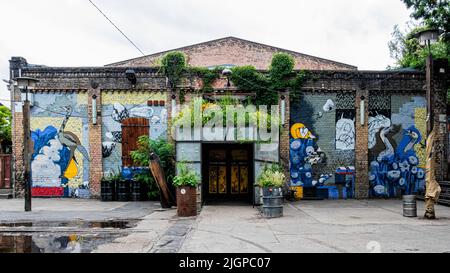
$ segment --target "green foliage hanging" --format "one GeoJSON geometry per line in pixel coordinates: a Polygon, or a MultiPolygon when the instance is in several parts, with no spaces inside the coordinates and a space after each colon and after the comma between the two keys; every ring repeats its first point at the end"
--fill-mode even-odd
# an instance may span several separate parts
{"type": "Polygon", "coordinates": [[[271,88],[275,90],[283,90],[287,88],[290,84],[289,80],[292,76],[293,69],[295,64],[294,58],[290,55],[286,53],[274,53],[271,64],[269,68],[269,74],[270,78],[271,88]]]}
{"type": "Polygon", "coordinates": [[[161,65],[162,71],[167,77],[169,81],[170,86],[173,88],[180,84],[183,74],[186,68],[186,62],[185,55],[181,52],[176,51],[174,52],[170,52],[163,56],[161,60],[161,65]]]}
{"type": "Polygon", "coordinates": [[[165,174],[167,182],[173,179],[175,172],[175,152],[174,145],[166,140],[161,138],[154,140],[149,138],[151,137],[145,135],[138,138],[138,142],[137,143],[138,149],[130,152],[131,157],[134,163],[139,166],[143,166],[148,167],[150,160],[150,153],[153,152],[159,156],[161,163],[162,168],[165,174]]]}
{"type": "Polygon", "coordinates": [[[0,152],[6,152],[6,147],[11,145],[11,110],[5,106],[1,105],[3,106],[0,106],[0,152]]]}
{"type": "Polygon", "coordinates": [[[213,92],[214,90],[212,86],[212,85],[215,80],[220,78],[220,75],[223,69],[223,67],[216,67],[213,69],[206,68],[200,67],[190,67],[186,69],[190,72],[190,76],[195,76],[201,78],[203,83],[202,89],[199,91],[206,93],[213,92]]]}

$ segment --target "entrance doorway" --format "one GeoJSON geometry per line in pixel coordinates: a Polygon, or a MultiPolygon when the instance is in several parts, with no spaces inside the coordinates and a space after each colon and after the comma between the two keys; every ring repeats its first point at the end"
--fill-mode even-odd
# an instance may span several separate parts
{"type": "Polygon", "coordinates": [[[203,190],[205,202],[224,201],[239,201],[252,202],[254,174],[253,165],[253,144],[202,144],[202,163],[203,190]]]}

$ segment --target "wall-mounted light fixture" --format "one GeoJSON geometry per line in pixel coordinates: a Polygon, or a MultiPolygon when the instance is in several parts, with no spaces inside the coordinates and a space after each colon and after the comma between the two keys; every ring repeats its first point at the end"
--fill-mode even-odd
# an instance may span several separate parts
{"type": "Polygon", "coordinates": [[[361,99],[360,102],[360,122],[361,126],[364,126],[365,122],[365,98],[366,97],[362,96],[359,98],[361,99]]]}
{"type": "Polygon", "coordinates": [[[132,69],[127,69],[125,73],[128,80],[134,85],[136,84],[137,80],[135,71],[132,69]]]}
{"type": "Polygon", "coordinates": [[[94,95],[92,95],[92,124],[96,125],[97,123],[97,97],[94,93],[94,95]]]}
{"type": "Polygon", "coordinates": [[[286,102],[285,100],[286,98],[283,94],[281,97],[281,122],[284,127],[285,123],[285,119],[286,107],[286,102]]]}
{"type": "Polygon", "coordinates": [[[33,78],[27,77],[19,77],[15,78],[15,83],[18,87],[21,93],[21,100],[22,102],[29,101],[30,105],[30,108],[34,103],[34,94],[33,90],[39,80],[33,78]]]}

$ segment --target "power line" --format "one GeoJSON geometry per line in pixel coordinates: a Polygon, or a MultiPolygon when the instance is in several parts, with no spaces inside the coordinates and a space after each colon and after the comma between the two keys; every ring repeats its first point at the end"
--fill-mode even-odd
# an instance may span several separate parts
{"type": "Polygon", "coordinates": [[[105,17],[120,33],[136,48],[144,57],[145,55],[141,49],[125,34],[122,30],[109,19],[101,9],[90,0],[88,1],[105,17]]]}

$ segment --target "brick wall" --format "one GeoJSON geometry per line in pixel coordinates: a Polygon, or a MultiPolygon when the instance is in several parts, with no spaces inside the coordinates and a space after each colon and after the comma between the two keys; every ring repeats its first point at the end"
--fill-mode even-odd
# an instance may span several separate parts
{"type": "MultiPolygon", "coordinates": [[[[300,69],[327,70],[354,70],[356,67],[349,65],[299,53],[236,38],[232,37],[221,39],[176,49],[186,54],[188,65],[195,66],[205,67],[231,64],[239,66],[252,65],[258,69],[268,69],[270,65],[273,54],[277,52],[286,52],[292,55],[295,59],[296,63],[295,68],[300,69]]],[[[110,66],[158,66],[158,60],[168,52],[164,52],[112,64],[110,66]]]]}

